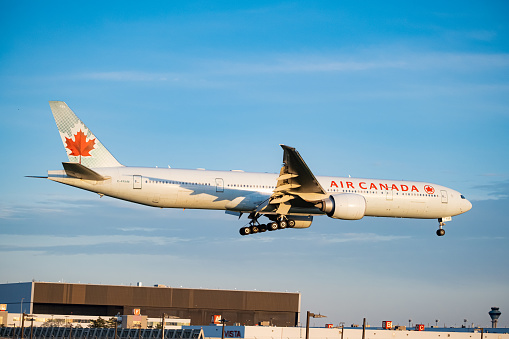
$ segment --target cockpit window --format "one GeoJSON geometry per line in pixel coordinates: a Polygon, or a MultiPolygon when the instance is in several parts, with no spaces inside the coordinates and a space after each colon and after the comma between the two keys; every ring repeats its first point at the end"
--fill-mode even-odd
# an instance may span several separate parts
{"type": "Polygon", "coordinates": [[[461,195],[461,199],[466,199],[464,195],[461,195]]]}

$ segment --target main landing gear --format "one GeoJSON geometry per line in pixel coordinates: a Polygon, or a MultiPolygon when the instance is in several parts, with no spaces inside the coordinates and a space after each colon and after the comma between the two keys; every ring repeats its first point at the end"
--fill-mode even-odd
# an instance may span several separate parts
{"type": "Polygon", "coordinates": [[[244,235],[248,235],[257,233],[261,233],[267,231],[275,231],[279,229],[292,228],[295,226],[295,220],[291,219],[288,219],[284,216],[280,216],[275,220],[267,224],[259,224],[257,220],[258,219],[254,219],[250,222],[250,226],[240,228],[239,233],[244,236],[244,235]]]}
{"type": "Polygon", "coordinates": [[[440,218],[438,219],[439,223],[439,228],[436,232],[437,236],[444,236],[445,234],[445,229],[444,231],[443,226],[445,226],[445,222],[443,222],[442,218],[440,218]]]}

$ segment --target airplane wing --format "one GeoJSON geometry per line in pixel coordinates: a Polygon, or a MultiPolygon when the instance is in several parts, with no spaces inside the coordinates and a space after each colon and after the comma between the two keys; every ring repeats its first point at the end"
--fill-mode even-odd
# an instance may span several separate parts
{"type": "Polygon", "coordinates": [[[320,201],[327,197],[328,195],[302,158],[296,149],[285,145],[279,145],[284,149],[283,161],[283,165],[280,171],[280,174],[277,180],[277,185],[272,194],[268,202],[267,207],[276,208],[276,213],[283,215],[287,214],[292,206],[305,207],[314,207],[315,203],[320,201]]]}

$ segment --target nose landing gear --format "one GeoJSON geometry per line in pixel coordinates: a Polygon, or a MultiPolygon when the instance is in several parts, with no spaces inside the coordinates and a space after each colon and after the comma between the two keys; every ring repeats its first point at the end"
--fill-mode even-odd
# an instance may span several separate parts
{"type": "Polygon", "coordinates": [[[439,228],[436,232],[437,236],[444,236],[445,234],[445,229],[444,231],[443,226],[445,226],[445,221],[444,223],[442,218],[440,218],[438,219],[439,223],[439,228]]]}
{"type": "Polygon", "coordinates": [[[443,228],[439,228],[436,232],[437,236],[444,236],[445,234],[445,230],[443,228]]]}

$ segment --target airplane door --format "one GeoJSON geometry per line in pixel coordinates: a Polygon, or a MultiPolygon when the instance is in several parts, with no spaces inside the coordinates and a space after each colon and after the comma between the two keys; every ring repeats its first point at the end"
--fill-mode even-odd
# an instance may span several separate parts
{"type": "Polygon", "coordinates": [[[142,187],[142,176],[140,175],[133,175],[133,189],[141,189],[142,187]]]}
{"type": "Polygon", "coordinates": [[[393,199],[393,190],[391,189],[387,191],[386,200],[392,201],[393,199]]]}
{"type": "Polygon", "coordinates": [[[221,178],[217,178],[215,179],[216,187],[216,192],[224,192],[224,180],[221,178]]]}
{"type": "Polygon", "coordinates": [[[447,192],[445,190],[441,190],[441,199],[442,203],[448,203],[448,199],[447,192]]]}

